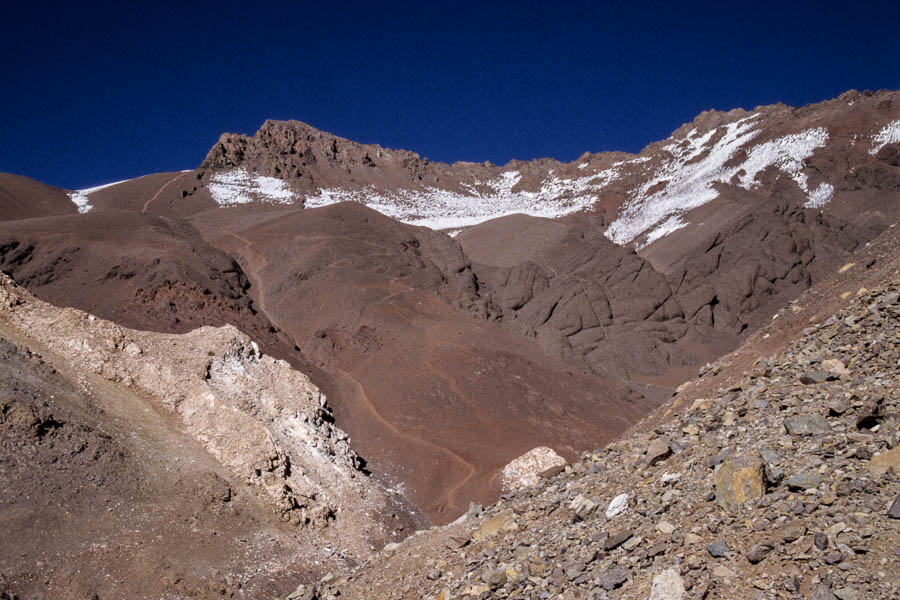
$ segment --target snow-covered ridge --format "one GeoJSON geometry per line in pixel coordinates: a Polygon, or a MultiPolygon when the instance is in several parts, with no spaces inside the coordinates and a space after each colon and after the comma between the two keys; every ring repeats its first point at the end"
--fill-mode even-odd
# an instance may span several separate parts
{"type": "Polygon", "coordinates": [[[86,213],[90,211],[92,207],[89,200],[89,195],[97,191],[123,183],[131,180],[127,179],[89,188],[68,192],[68,195],[71,201],[77,206],[79,213],[86,213]]]}
{"type": "Polygon", "coordinates": [[[773,165],[790,176],[808,196],[807,207],[822,207],[832,198],[833,187],[825,181],[811,191],[804,170],[805,162],[816,149],[824,146],[829,136],[825,128],[814,128],[759,144],[750,149],[744,162],[736,166],[726,166],[739,150],[751,142],[761,131],[755,127],[758,114],[753,114],[731,123],[701,135],[694,129],[683,138],[661,148],[670,155],[644,184],[631,191],[617,218],[606,231],[606,237],[619,244],[627,244],[646,232],[645,245],[687,225],[682,215],[719,197],[714,184],[731,182],[736,176],[739,185],[747,190],[757,185],[756,177],[767,168],[773,165]]]}
{"type": "Polygon", "coordinates": [[[317,195],[306,196],[306,206],[311,208],[347,201],[361,202],[383,214],[409,224],[424,226],[437,230],[459,229],[472,226],[490,219],[517,213],[549,218],[555,218],[585,209],[596,200],[596,195],[601,189],[619,176],[618,170],[614,167],[587,176],[573,179],[562,179],[551,173],[542,181],[540,189],[534,192],[512,190],[522,179],[520,171],[508,171],[493,179],[477,184],[462,184],[463,193],[431,187],[420,190],[401,190],[397,192],[386,192],[370,188],[356,190],[338,189],[320,189],[317,195]]]}
{"type": "Polygon", "coordinates": [[[896,120],[888,124],[873,137],[873,143],[872,147],[869,151],[870,155],[875,155],[887,144],[900,142],[900,120],[896,120]]]}
{"type": "Polygon", "coordinates": [[[285,181],[277,178],[264,176],[254,173],[249,173],[245,168],[239,168],[230,171],[217,173],[211,177],[208,187],[209,192],[215,201],[221,206],[228,206],[258,201],[288,204],[294,201],[296,196],[285,181]]]}

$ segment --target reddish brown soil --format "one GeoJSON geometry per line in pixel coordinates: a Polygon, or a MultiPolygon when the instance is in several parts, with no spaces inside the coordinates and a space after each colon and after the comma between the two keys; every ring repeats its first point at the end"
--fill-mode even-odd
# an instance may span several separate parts
{"type": "Polygon", "coordinates": [[[5,173],[0,173],[0,220],[16,220],[77,213],[77,208],[71,201],[65,191],[39,182],[26,177],[5,173]]]}
{"type": "Polygon", "coordinates": [[[436,522],[452,520],[473,500],[486,501],[499,493],[495,475],[508,461],[538,445],[550,445],[569,457],[612,437],[618,428],[637,417],[649,403],[620,383],[584,373],[545,355],[532,341],[465,314],[479,300],[472,287],[474,278],[458,245],[444,235],[404,225],[357,204],[342,204],[320,209],[286,211],[249,223],[219,210],[196,217],[199,228],[212,243],[239,257],[256,291],[255,302],[330,378],[322,385],[330,394],[338,422],[349,432],[358,451],[370,460],[372,469],[405,484],[408,496],[436,522]]]}

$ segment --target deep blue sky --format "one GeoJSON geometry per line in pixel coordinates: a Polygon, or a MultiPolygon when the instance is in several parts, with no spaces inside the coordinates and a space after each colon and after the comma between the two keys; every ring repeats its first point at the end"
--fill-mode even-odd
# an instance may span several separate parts
{"type": "Polygon", "coordinates": [[[84,187],[158,171],[196,167],[222,131],[253,133],[266,118],[297,119],[354,140],[413,150],[433,160],[489,160],[502,164],[512,158],[553,157],[570,161],[586,150],[638,150],[709,108],[751,107],[778,101],[799,105],[833,97],[847,89],[900,88],[900,13],[897,2],[751,2],[729,3],[642,2],[388,3],[374,1],[329,3],[219,2],[205,6],[164,3],[63,6],[9,3],[0,25],[0,48],[5,73],[0,91],[0,170],[27,175],[64,188],[84,187]]]}

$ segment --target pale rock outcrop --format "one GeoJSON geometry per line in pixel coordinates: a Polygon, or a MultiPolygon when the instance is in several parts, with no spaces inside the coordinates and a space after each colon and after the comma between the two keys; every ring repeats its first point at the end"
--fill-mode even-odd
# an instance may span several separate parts
{"type": "Polygon", "coordinates": [[[392,493],[367,477],[361,469],[362,462],[350,446],[347,434],[334,425],[325,397],[306,375],[291,368],[287,362],[262,355],[254,341],[232,326],[198,328],[186,334],[164,334],[131,330],[74,309],[53,307],[31,296],[5,275],[0,275],[0,319],[26,332],[29,336],[68,358],[77,369],[98,375],[110,382],[125,385],[179,417],[183,428],[239,479],[249,483],[287,521],[302,525],[353,527],[355,538],[376,514],[389,511],[397,500],[392,493]]]}
{"type": "Polygon", "coordinates": [[[514,491],[537,484],[541,473],[553,467],[565,465],[566,460],[549,447],[541,446],[533,449],[512,461],[505,466],[502,473],[502,486],[505,491],[514,491]]]}

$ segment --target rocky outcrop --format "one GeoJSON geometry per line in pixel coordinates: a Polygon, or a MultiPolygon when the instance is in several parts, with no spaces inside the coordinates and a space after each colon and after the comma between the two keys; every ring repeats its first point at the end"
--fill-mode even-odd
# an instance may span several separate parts
{"type": "Polygon", "coordinates": [[[689,322],[725,333],[736,334],[755,331],[778,309],[846,262],[851,253],[881,231],[865,231],[848,223],[838,221],[816,211],[790,206],[786,203],[773,204],[753,207],[726,229],[715,233],[679,258],[668,270],[668,276],[677,299],[689,322]]]}
{"type": "Polygon", "coordinates": [[[347,434],[336,427],[324,396],[303,373],[293,370],[287,362],[262,355],[256,343],[232,326],[198,328],[186,334],[161,334],[131,330],[74,309],[59,309],[35,299],[4,275],[0,275],[0,318],[68,359],[74,369],[97,375],[111,383],[126,386],[177,417],[187,433],[203,445],[214,458],[234,474],[235,478],[254,487],[283,520],[302,526],[333,527],[344,536],[342,544],[356,555],[363,555],[388,532],[378,533],[378,516],[399,510],[400,501],[388,490],[371,480],[362,469],[362,461],[350,447],[347,434]]]}
{"type": "Polygon", "coordinates": [[[487,300],[488,315],[528,337],[536,338],[547,353],[596,374],[640,380],[644,377],[661,375],[671,369],[700,363],[700,359],[693,350],[677,344],[692,333],[681,306],[665,276],[631,250],[614,244],[601,234],[590,220],[567,220],[563,222],[513,217],[499,220],[490,228],[476,227],[458,236],[463,249],[474,256],[472,270],[476,277],[479,296],[487,300]],[[523,248],[520,262],[508,267],[493,257],[493,246],[526,247],[530,242],[519,242],[524,229],[544,243],[532,253],[523,248]],[[495,263],[479,264],[479,259],[495,263]]]}
{"type": "Polygon", "coordinates": [[[267,120],[253,136],[225,133],[211,149],[201,165],[200,169],[223,170],[241,167],[253,172],[290,181],[298,189],[313,190],[315,186],[332,187],[349,184],[354,181],[358,184],[373,183],[408,185],[415,183],[436,183],[439,177],[427,159],[420,158],[418,154],[409,151],[387,149],[375,144],[361,144],[317,129],[299,121],[283,121],[267,120]]]}

